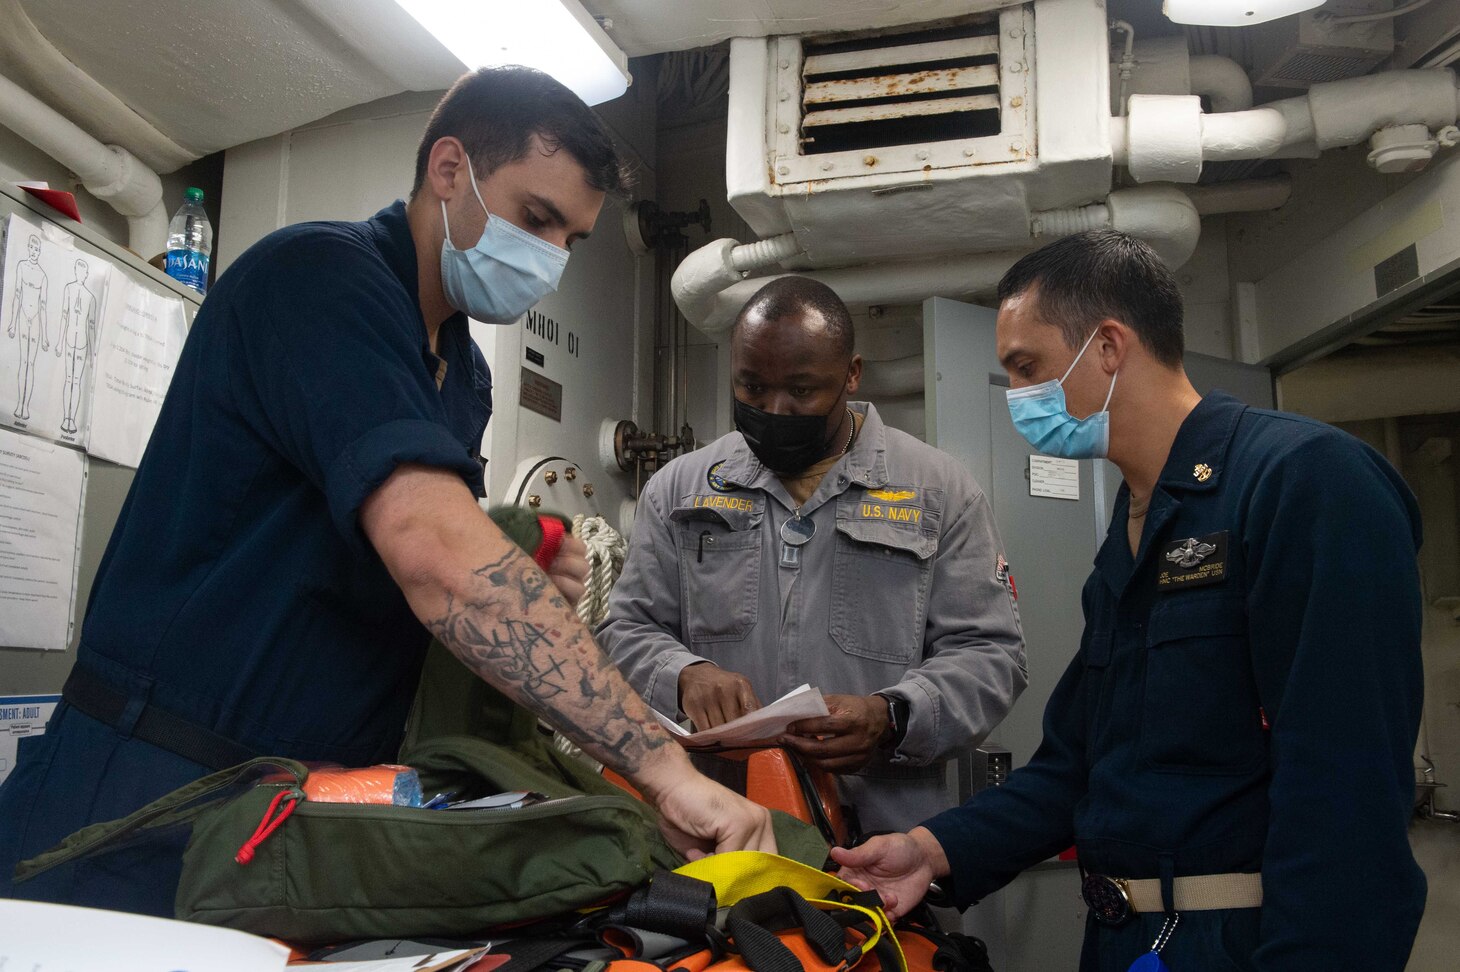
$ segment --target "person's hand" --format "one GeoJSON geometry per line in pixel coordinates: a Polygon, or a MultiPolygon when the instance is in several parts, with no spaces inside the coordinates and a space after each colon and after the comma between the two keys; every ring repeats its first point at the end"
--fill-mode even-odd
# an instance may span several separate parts
{"type": "Polygon", "coordinates": [[[748,679],[742,675],[728,671],[708,662],[698,662],[681,669],[678,682],[680,707],[690,719],[698,731],[716,727],[760,708],[760,703],[748,679]]]}
{"type": "Polygon", "coordinates": [[[928,890],[930,883],[950,872],[946,854],[928,829],[918,827],[909,833],[877,836],[852,849],[833,847],[830,856],[841,867],[836,876],[863,890],[876,890],[880,895],[889,918],[896,921],[918,905],[928,890]]]}
{"type": "Polygon", "coordinates": [[[739,850],[755,850],[776,854],[777,848],[770,812],[693,770],[676,774],[669,787],[649,796],[660,813],[660,828],[670,845],[691,861],[709,854],[739,850]]]}
{"type": "Polygon", "coordinates": [[[570,535],[565,535],[559,549],[547,572],[549,578],[568,601],[570,605],[576,608],[585,591],[590,570],[587,558],[587,549],[583,541],[570,535]]]}
{"type": "Polygon", "coordinates": [[[889,728],[887,700],[880,696],[828,695],[824,698],[831,715],[798,721],[790,725],[780,743],[793,751],[809,764],[832,773],[847,773],[855,771],[865,766],[889,728]]]}

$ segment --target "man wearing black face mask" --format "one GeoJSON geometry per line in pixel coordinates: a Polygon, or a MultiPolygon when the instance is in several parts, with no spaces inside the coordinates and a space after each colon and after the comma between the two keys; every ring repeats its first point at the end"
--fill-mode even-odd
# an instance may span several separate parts
{"type": "Polygon", "coordinates": [[[896,828],[954,802],[945,782],[946,761],[978,744],[1005,715],[1027,680],[1014,591],[987,501],[969,473],[950,457],[884,424],[873,406],[848,400],[858,389],[862,369],[846,308],[830,289],[807,278],[781,277],[756,292],[737,318],[731,342],[736,432],[671,463],[644,488],[626,567],[597,637],[634,686],[664,714],[684,713],[701,729],[727,722],[806,682],[818,686],[832,714],[794,724],[782,742],[812,764],[839,774],[843,801],[856,806],[865,830],[896,828]]]}

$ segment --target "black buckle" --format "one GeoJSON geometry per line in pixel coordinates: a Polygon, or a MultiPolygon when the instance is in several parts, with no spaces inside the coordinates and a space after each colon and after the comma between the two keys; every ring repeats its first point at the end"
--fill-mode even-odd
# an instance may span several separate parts
{"type": "Polygon", "coordinates": [[[1118,926],[1127,922],[1135,913],[1123,882],[1099,874],[1087,874],[1082,881],[1081,896],[1091,912],[1099,922],[1108,926],[1118,926]]]}

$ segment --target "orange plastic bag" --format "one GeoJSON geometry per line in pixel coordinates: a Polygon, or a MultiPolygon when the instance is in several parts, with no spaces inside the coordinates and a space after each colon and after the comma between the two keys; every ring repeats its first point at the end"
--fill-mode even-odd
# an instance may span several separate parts
{"type": "Polygon", "coordinates": [[[403,765],[382,764],[360,768],[328,768],[315,770],[310,773],[303,787],[306,798],[313,802],[418,806],[422,803],[419,779],[414,769],[403,765]]]}

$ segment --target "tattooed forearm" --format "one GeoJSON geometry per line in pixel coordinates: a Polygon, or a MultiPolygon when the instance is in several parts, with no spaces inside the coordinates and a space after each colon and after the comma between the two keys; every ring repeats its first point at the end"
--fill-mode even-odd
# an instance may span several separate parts
{"type": "Polygon", "coordinates": [[[462,589],[446,592],[443,609],[426,623],[430,631],[479,675],[557,727],[595,757],[628,774],[638,770],[652,751],[670,743],[667,734],[655,723],[642,700],[636,696],[561,597],[528,557],[514,549],[495,561],[476,569],[462,589]]]}

